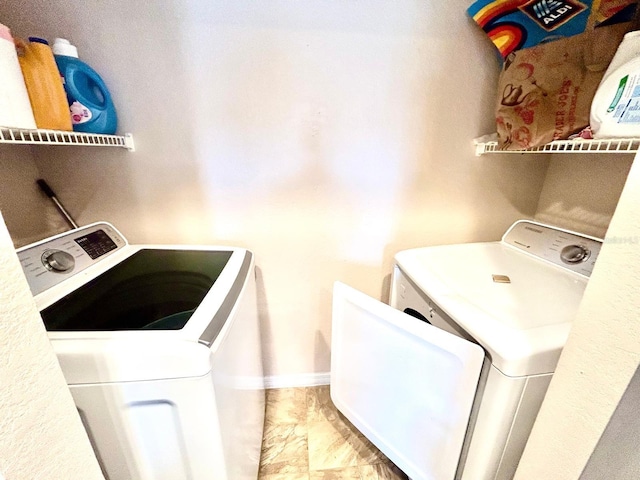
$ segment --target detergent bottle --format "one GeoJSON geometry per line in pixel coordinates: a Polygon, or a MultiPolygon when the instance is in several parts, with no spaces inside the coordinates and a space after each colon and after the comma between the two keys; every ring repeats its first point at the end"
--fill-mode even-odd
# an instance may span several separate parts
{"type": "Polygon", "coordinates": [[[0,23],[0,126],[30,129],[35,129],[36,125],[31,105],[18,59],[15,46],[9,28],[0,23]]]}
{"type": "Polygon", "coordinates": [[[640,136],[640,31],[632,31],[625,35],[614,56],[593,98],[590,115],[590,122],[594,138],[631,138],[640,136]]]}
{"type": "Polygon", "coordinates": [[[104,82],[97,72],[78,58],[77,48],[66,39],[58,38],[54,40],[53,51],[55,60],[63,82],[67,98],[69,112],[74,131],[89,133],[114,134],[117,128],[117,114],[111,96],[104,82]]]}
{"type": "Polygon", "coordinates": [[[37,127],[41,129],[48,129],[72,131],[64,90],[51,48],[46,40],[36,37],[29,37],[29,43],[16,38],[16,45],[18,57],[37,127]]]}

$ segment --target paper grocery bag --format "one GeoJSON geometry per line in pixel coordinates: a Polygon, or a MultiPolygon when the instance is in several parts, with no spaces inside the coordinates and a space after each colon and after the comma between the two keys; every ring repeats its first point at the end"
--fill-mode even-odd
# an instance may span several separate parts
{"type": "Polygon", "coordinates": [[[620,23],[624,21],[631,21],[635,8],[638,2],[637,0],[593,0],[590,15],[587,24],[587,29],[591,29],[603,23],[608,24],[620,23]]]}
{"type": "Polygon", "coordinates": [[[507,57],[499,81],[496,114],[497,131],[499,138],[499,148],[505,150],[520,150],[540,146],[554,140],[564,139],[588,126],[591,103],[597,88],[624,35],[630,28],[630,22],[617,25],[603,27],[570,37],[514,52],[507,57]]]}

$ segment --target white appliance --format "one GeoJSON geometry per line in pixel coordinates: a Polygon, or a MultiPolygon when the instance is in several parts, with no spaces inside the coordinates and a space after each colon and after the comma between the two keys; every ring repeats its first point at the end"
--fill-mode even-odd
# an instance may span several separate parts
{"type": "Polygon", "coordinates": [[[427,247],[397,253],[389,307],[339,282],[334,289],[331,380],[331,398],[339,410],[413,480],[508,480],[513,476],[564,345],[601,246],[601,240],[529,221],[519,221],[497,242],[427,247]]]}
{"type": "Polygon", "coordinates": [[[188,246],[132,246],[111,224],[97,223],[47,239],[17,251],[52,344],[103,472],[109,480],[253,480],[257,477],[264,420],[264,391],[253,255],[241,248],[188,246]]]}

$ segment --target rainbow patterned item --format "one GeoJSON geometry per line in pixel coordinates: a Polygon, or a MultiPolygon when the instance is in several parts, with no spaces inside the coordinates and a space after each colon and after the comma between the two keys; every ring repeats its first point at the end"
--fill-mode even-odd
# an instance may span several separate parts
{"type": "Polygon", "coordinates": [[[504,59],[513,51],[534,46],[541,43],[579,34],[586,29],[593,0],[478,0],[468,9],[468,13],[479,26],[484,30],[498,49],[504,59]]]}

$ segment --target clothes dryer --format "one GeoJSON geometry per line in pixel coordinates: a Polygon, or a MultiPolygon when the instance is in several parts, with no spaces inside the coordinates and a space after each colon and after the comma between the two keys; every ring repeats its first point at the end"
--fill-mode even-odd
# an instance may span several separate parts
{"type": "Polygon", "coordinates": [[[530,221],[518,221],[496,242],[428,247],[399,252],[396,256],[389,307],[341,283],[335,285],[332,340],[331,397],[339,410],[413,480],[508,480],[512,479],[563,348],[600,249],[602,240],[530,221]]]}

